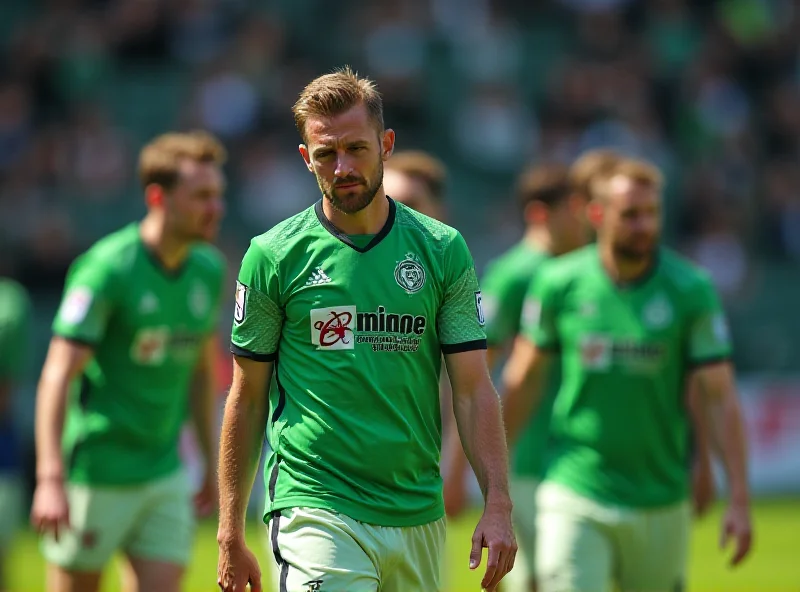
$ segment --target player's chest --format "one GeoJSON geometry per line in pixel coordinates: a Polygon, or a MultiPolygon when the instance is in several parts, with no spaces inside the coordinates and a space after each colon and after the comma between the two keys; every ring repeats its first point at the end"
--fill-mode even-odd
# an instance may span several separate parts
{"type": "Polygon", "coordinates": [[[597,371],[610,370],[614,368],[645,374],[659,372],[681,357],[684,344],[684,321],[680,307],[667,290],[625,291],[578,289],[568,295],[557,323],[563,346],[584,368],[597,371]]]}
{"type": "Polygon", "coordinates": [[[441,282],[436,265],[422,252],[398,248],[375,253],[352,253],[340,251],[327,257],[324,253],[310,259],[291,274],[284,297],[285,329],[304,339],[309,336],[311,345],[319,349],[350,349],[356,344],[392,343],[394,347],[417,344],[423,339],[435,333],[436,316],[442,296],[441,282]]]}
{"type": "Polygon", "coordinates": [[[132,362],[143,367],[158,367],[168,363],[191,364],[195,362],[213,315],[213,302],[209,285],[201,279],[195,279],[163,284],[157,281],[132,288],[126,293],[115,317],[116,330],[130,342],[129,354],[132,362]]]}

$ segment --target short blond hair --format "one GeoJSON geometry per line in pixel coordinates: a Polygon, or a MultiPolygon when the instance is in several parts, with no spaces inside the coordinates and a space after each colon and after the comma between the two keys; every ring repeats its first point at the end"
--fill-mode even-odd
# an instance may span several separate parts
{"type": "Polygon", "coordinates": [[[593,182],[600,176],[604,176],[613,170],[624,158],[620,153],[611,149],[601,148],[585,152],[571,165],[569,173],[570,183],[574,191],[589,199],[596,197],[592,194],[593,182]]]}
{"type": "Polygon", "coordinates": [[[375,124],[379,131],[383,131],[384,126],[382,97],[373,81],[368,78],[360,76],[349,67],[345,66],[331,73],[320,76],[309,83],[302,91],[292,109],[296,126],[304,143],[306,142],[306,121],[312,117],[330,117],[341,114],[358,105],[362,104],[366,106],[369,116],[375,124]]]}
{"type": "Polygon", "coordinates": [[[422,182],[427,188],[435,202],[443,202],[445,194],[447,179],[446,169],[443,163],[437,158],[423,151],[413,150],[408,150],[393,154],[385,164],[386,170],[392,170],[422,182]]]}
{"type": "Polygon", "coordinates": [[[642,185],[660,193],[663,189],[664,181],[663,175],[656,165],[643,159],[629,158],[623,158],[613,168],[598,175],[591,181],[591,195],[595,198],[604,199],[608,197],[611,181],[618,177],[623,177],[638,185],[642,185]]]}
{"type": "Polygon", "coordinates": [[[180,166],[182,161],[186,159],[202,163],[212,163],[220,166],[224,164],[227,159],[227,153],[221,142],[210,133],[200,130],[183,133],[173,132],[160,135],[147,144],[140,152],[138,170],[143,188],[155,183],[169,191],[177,185],[180,177],[180,166]]]}

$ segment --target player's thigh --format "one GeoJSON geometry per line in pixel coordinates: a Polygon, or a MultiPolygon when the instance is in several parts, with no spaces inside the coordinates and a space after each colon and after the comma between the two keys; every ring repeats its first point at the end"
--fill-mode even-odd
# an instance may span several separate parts
{"type": "Polygon", "coordinates": [[[47,588],[48,592],[97,592],[100,588],[102,573],[98,571],[89,572],[73,571],[51,564],[47,570],[47,588]]]}
{"type": "Polygon", "coordinates": [[[438,592],[443,589],[440,568],[444,554],[446,535],[446,518],[431,523],[413,527],[391,529],[389,559],[381,575],[381,592],[404,592],[412,590],[431,592],[438,592]]]}
{"type": "Polygon", "coordinates": [[[81,572],[99,572],[122,545],[134,524],[141,505],[141,499],[137,492],[139,488],[105,488],[82,485],[68,484],[66,490],[68,500],[70,527],[60,531],[58,541],[51,533],[42,537],[42,553],[47,561],[68,571],[81,572]]]}
{"type": "Polygon", "coordinates": [[[183,566],[172,563],[155,560],[128,557],[129,565],[124,592],[148,592],[152,591],[165,592],[179,592],[184,570],[183,566]]]}
{"type": "Polygon", "coordinates": [[[306,592],[318,590],[357,592],[375,592],[379,591],[378,559],[380,552],[376,549],[378,542],[364,525],[325,510],[309,508],[294,508],[281,511],[270,519],[269,528],[275,558],[279,566],[279,592],[306,592]]]}
{"type": "Polygon", "coordinates": [[[539,592],[609,592],[614,561],[614,545],[605,527],[592,518],[592,503],[577,496],[568,494],[562,495],[558,488],[548,489],[547,485],[543,485],[537,495],[538,508],[537,519],[537,542],[535,562],[536,580],[539,592]]]}
{"type": "Polygon", "coordinates": [[[622,592],[677,592],[684,589],[688,562],[691,522],[690,504],[686,503],[664,509],[636,512],[629,527],[620,538],[620,587],[622,592]]]}
{"type": "Polygon", "coordinates": [[[512,516],[518,547],[514,568],[502,581],[502,589],[512,591],[526,591],[530,590],[535,579],[536,521],[537,512],[536,495],[539,484],[537,479],[530,478],[514,477],[510,485],[512,501],[514,506],[512,516]]]}
{"type": "Polygon", "coordinates": [[[190,561],[196,524],[192,496],[191,485],[186,471],[180,470],[171,475],[153,482],[142,489],[142,509],[137,517],[136,523],[124,545],[125,554],[132,560],[147,560],[156,564],[172,564],[176,566],[184,566],[190,561]]]}
{"type": "Polygon", "coordinates": [[[4,552],[9,546],[14,535],[22,522],[24,499],[23,483],[20,477],[16,475],[0,473],[0,515],[0,553],[4,552]]]}

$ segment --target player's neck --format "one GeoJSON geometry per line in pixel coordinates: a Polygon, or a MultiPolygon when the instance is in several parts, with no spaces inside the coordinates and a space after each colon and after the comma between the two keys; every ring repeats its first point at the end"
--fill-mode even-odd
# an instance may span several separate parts
{"type": "Polygon", "coordinates": [[[180,268],[188,255],[190,245],[184,241],[177,241],[167,232],[163,221],[147,216],[141,222],[139,231],[141,239],[146,248],[155,256],[163,267],[169,270],[174,270],[180,268]]]}
{"type": "Polygon", "coordinates": [[[384,226],[388,218],[390,209],[388,200],[382,188],[369,205],[355,214],[347,214],[335,209],[327,198],[322,199],[323,212],[328,220],[342,233],[349,235],[377,234],[384,226]]]}
{"type": "Polygon", "coordinates": [[[526,230],[523,238],[524,242],[536,250],[545,253],[552,254],[556,254],[552,233],[547,228],[539,226],[529,226],[526,230]]]}
{"type": "Polygon", "coordinates": [[[655,263],[655,257],[653,256],[634,261],[618,257],[610,246],[604,245],[598,245],[601,262],[606,272],[613,281],[618,284],[624,284],[636,282],[649,274],[655,263]]]}

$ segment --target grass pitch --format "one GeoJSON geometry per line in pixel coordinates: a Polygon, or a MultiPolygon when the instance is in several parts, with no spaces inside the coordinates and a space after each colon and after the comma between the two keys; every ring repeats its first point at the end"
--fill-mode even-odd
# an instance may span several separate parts
{"type": "MultiPolygon", "coordinates": [[[[727,555],[720,551],[717,543],[722,506],[718,506],[710,515],[695,525],[693,543],[689,592],[800,592],[800,499],[761,501],[754,507],[755,545],[753,553],[744,565],[734,571],[727,567],[727,555]]],[[[447,574],[448,592],[478,592],[481,573],[470,573],[467,567],[470,539],[478,514],[474,512],[462,519],[451,523],[448,532],[447,564],[449,568],[447,574]]],[[[12,549],[8,564],[9,592],[45,592],[44,579],[44,565],[39,553],[35,536],[28,531],[20,535],[12,549]]],[[[216,584],[216,526],[213,521],[201,524],[196,543],[195,553],[184,587],[185,592],[218,592],[216,584]]],[[[266,538],[259,535],[257,522],[249,526],[250,545],[264,564],[272,560],[263,545],[266,538]]],[[[104,577],[103,592],[119,592],[117,571],[111,566],[104,577]]]]}

